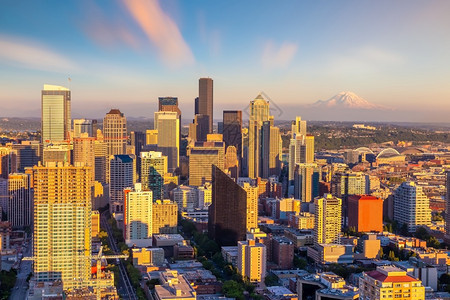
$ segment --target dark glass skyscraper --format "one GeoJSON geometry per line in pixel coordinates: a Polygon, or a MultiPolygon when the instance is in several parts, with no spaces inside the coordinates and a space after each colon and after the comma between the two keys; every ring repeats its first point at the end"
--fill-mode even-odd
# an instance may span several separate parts
{"type": "Polygon", "coordinates": [[[225,173],[213,164],[212,169],[212,203],[209,208],[208,229],[209,236],[222,246],[235,246],[239,240],[245,240],[246,233],[247,209],[247,192],[231,178],[225,173]]]}
{"type": "Polygon", "coordinates": [[[206,115],[209,116],[209,128],[208,133],[213,133],[213,80],[210,78],[199,78],[199,87],[198,110],[198,114],[206,115]]]}
{"type": "Polygon", "coordinates": [[[223,113],[223,139],[227,148],[229,146],[234,146],[236,147],[238,159],[240,160],[242,156],[242,111],[238,110],[224,110],[223,113]]]}

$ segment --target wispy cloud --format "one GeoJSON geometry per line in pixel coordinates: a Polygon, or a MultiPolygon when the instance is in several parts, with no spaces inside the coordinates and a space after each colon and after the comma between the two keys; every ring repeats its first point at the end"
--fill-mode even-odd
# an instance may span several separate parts
{"type": "Polygon", "coordinates": [[[264,67],[268,69],[286,68],[293,59],[298,49],[298,44],[286,42],[277,47],[272,41],[268,41],[265,45],[262,54],[261,61],[264,67]]]}
{"type": "Polygon", "coordinates": [[[158,1],[156,0],[123,0],[123,2],[134,19],[150,40],[158,49],[159,54],[166,64],[173,67],[177,67],[192,64],[195,60],[190,48],[183,37],[178,26],[172,18],[163,11],[158,1]]]}
{"type": "Polygon", "coordinates": [[[217,56],[220,54],[222,46],[222,39],[221,32],[217,29],[211,28],[209,24],[207,24],[204,12],[199,12],[197,19],[199,31],[199,35],[201,40],[208,49],[210,54],[213,56],[217,56]]]}
{"type": "Polygon", "coordinates": [[[75,63],[66,57],[52,50],[45,46],[34,41],[8,36],[0,35],[0,62],[4,62],[10,64],[21,67],[40,70],[60,72],[69,72],[78,70],[79,68],[75,63]]]}

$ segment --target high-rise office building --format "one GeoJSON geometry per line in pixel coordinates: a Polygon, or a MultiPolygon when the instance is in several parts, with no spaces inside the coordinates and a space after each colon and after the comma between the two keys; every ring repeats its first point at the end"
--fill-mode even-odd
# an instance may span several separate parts
{"type": "Polygon", "coordinates": [[[125,243],[129,246],[147,247],[152,245],[152,231],[153,227],[152,222],[152,212],[153,200],[152,191],[143,191],[141,183],[135,183],[134,188],[125,189],[125,208],[124,214],[125,236],[125,243]]]}
{"type": "Polygon", "coordinates": [[[0,178],[2,178],[7,179],[9,174],[12,173],[17,172],[17,158],[16,151],[14,150],[10,147],[0,147],[0,178]]]}
{"type": "Polygon", "coordinates": [[[168,173],[168,169],[167,156],[163,156],[161,152],[150,151],[148,152],[141,152],[141,172],[140,176],[142,185],[142,189],[147,190],[151,190],[153,193],[153,200],[163,200],[164,192],[164,175],[168,173]]]}
{"type": "Polygon", "coordinates": [[[315,214],[314,231],[314,240],[316,244],[340,244],[341,222],[341,210],[342,200],[330,194],[327,194],[323,197],[314,199],[315,214]]]}
{"type": "Polygon", "coordinates": [[[264,281],[266,274],[266,269],[267,253],[266,246],[262,242],[251,239],[246,241],[239,241],[238,244],[237,267],[239,272],[242,276],[250,281],[255,283],[264,281]]]}
{"type": "Polygon", "coordinates": [[[281,171],[282,151],[282,140],[280,130],[278,127],[272,126],[270,128],[270,136],[269,159],[269,176],[270,176],[274,175],[279,176],[281,171]]]}
{"type": "Polygon", "coordinates": [[[109,171],[109,160],[107,154],[107,145],[104,141],[102,132],[99,129],[97,132],[97,137],[94,142],[95,170],[94,172],[95,176],[95,181],[102,183],[109,182],[109,171]]]}
{"type": "Polygon", "coordinates": [[[195,137],[194,141],[205,141],[207,140],[207,136],[209,133],[209,117],[208,115],[196,114],[194,118],[195,137]]]}
{"type": "Polygon", "coordinates": [[[81,137],[81,134],[86,133],[88,137],[95,137],[97,132],[97,120],[78,119],[74,119],[73,122],[73,136],[74,138],[79,137],[81,137]]]}
{"type": "Polygon", "coordinates": [[[209,116],[209,128],[208,133],[213,133],[213,80],[210,78],[200,78],[199,81],[198,114],[205,115],[209,116]]]}
{"type": "Polygon", "coordinates": [[[423,191],[422,187],[413,182],[403,182],[394,192],[394,220],[401,224],[401,225],[406,224],[409,232],[415,232],[418,227],[431,225],[431,213],[429,199],[423,191]]]}
{"type": "Polygon", "coordinates": [[[162,154],[168,158],[168,171],[172,173],[179,167],[179,158],[180,140],[179,136],[180,130],[179,131],[180,123],[176,112],[154,112],[154,122],[155,130],[158,130],[158,151],[162,152],[162,154]]]}
{"type": "Polygon", "coordinates": [[[122,213],[124,210],[124,189],[129,187],[133,187],[135,182],[135,165],[134,161],[135,157],[134,155],[115,155],[109,160],[110,166],[110,193],[109,191],[110,199],[110,213],[122,213]]]}
{"type": "Polygon", "coordinates": [[[291,127],[291,138],[294,139],[295,139],[296,136],[306,136],[307,132],[307,123],[304,119],[303,121],[300,116],[297,116],[295,120],[292,122],[291,127]]]}
{"type": "Polygon", "coordinates": [[[303,163],[314,163],[314,136],[310,135],[302,135],[298,134],[294,138],[290,140],[289,151],[289,180],[295,180],[293,179],[296,164],[303,163]]]}
{"type": "Polygon", "coordinates": [[[180,212],[183,211],[192,210],[198,206],[198,193],[196,189],[194,187],[181,185],[171,191],[173,198],[174,202],[178,204],[178,209],[180,212]]]}
{"type": "Polygon", "coordinates": [[[209,141],[205,142],[195,142],[193,147],[189,151],[189,185],[200,186],[211,181],[212,177],[211,170],[211,166],[214,165],[224,170],[225,148],[224,142],[218,141],[209,141]]]}
{"type": "Polygon", "coordinates": [[[37,166],[33,167],[34,191],[34,233],[33,237],[34,275],[37,281],[50,281],[61,280],[65,289],[85,287],[91,285],[91,204],[90,169],[86,167],[78,167],[53,163],[46,166],[37,166]]]}
{"type": "Polygon", "coordinates": [[[73,159],[74,165],[83,165],[87,167],[91,168],[90,177],[91,175],[90,181],[93,186],[95,179],[95,137],[88,137],[88,133],[81,133],[80,136],[73,139],[73,159]]]}
{"type": "Polygon", "coordinates": [[[209,207],[208,228],[208,233],[210,237],[216,241],[219,245],[226,246],[236,245],[239,240],[244,240],[247,232],[247,194],[245,190],[231,178],[219,168],[213,165],[212,170],[213,177],[212,182],[212,203],[209,207]]]}
{"type": "Polygon", "coordinates": [[[158,100],[158,111],[176,112],[178,117],[179,123],[179,136],[180,142],[179,142],[181,145],[181,133],[182,121],[181,110],[179,109],[178,102],[178,98],[176,97],[159,97],[158,100]]]}
{"type": "Polygon", "coordinates": [[[261,165],[260,167],[261,159],[261,135],[260,131],[264,121],[269,121],[269,102],[265,100],[260,93],[254,100],[250,102],[249,111],[250,115],[249,117],[248,140],[248,177],[253,178],[261,177],[261,165]]]}
{"type": "Polygon", "coordinates": [[[313,201],[315,197],[319,196],[319,190],[320,170],[316,163],[300,163],[296,165],[294,173],[294,198],[302,201],[303,202],[309,202],[313,201]]]}
{"type": "Polygon", "coordinates": [[[12,227],[21,227],[30,226],[32,222],[32,210],[33,196],[30,179],[30,174],[18,173],[11,173],[8,178],[8,194],[9,198],[8,205],[8,209],[7,220],[11,223],[12,227]]]}
{"type": "Polygon", "coordinates": [[[48,144],[54,142],[68,141],[70,139],[71,121],[71,93],[69,89],[61,86],[49,85],[45,84],[41,94],[41,136],[42,144],[48,144]]]}
{"type": "Polygon", "coordinates": [[[134,153],[136,156],[136,162],[137,174],[140,175],[141,173],[141,159],[140,154],[143,150],[146,145],[146,135],[144,132],[138,131],[132,131],[130,134],[130,139],[131,145],[134,149],[134,153]]]}
{"type": "Polygon", "coordinates": [[[112,109],[108,112],[103,120],[103,133],[104,141],[107,146],[107,156],[116,155],[126,154],[127,136],[127,122],[125,117],[123,113],[121,113],[119,109],[112,109]]]}
{"type": "Polygon", "coordinates": [[[368,195],[370,191],[370,181],[369,176],[361,172],[348,172],[346,173],[340,172],[333,175],[330,186],[331,188],[331,193],[338,198],[342,199],[343,203],[343,222],[344,226],[348,226],[348,197],[351,195],[368,195]]]}
{"type": "Polygon", "coordinates": [[[382,266],[373,271],[365,272],[363,274],[359,279],[360,300],[398,299],[413,300],[425,300],[425,288],[422,284],[421,280],[412,276],[406,271],[393,266],[382,266]]]}
{"type": "Polygon", "coordinates": [[[357,233],[358,232],[370,232],[374,231],[381,232],[383,231],[383,199],[378,198],[374,196],[366,195],[351,195],[348,199],[348,226],[355,229],[357,233]]]}
{"type": "Polygon", "coordinates": [[[270,121],[264,121],[262,126],[260,130],[260,139],[261,143],[260,148],[260,158],[259,167],[260,165],[259,177],[267,179],[269,176],[269,163],[271,143],[270,136],[270,127],[271,129],[270,121]]]}
{"type": "Polygon", "coordinates": [[[16,152],[17,158],[16,156],[17,162],[17,170],[20,172],[24,172],[26,167],[32,167],[38,164],[41,159],[43,150],[42,144],[37,141],[23,141],[19,144],[12,144],[11,147],[16,152]]]}
{"type": "Polygon", "coordinates": [[[66,142],[62,142],[58,143],[50,144],[44,146],[43,150],[42,161],[43,164],[54,162],[55,163],[61,162],[62,163],[69,163],[69,165],[72,161],[72,156],[73,144],[65,143],[66,142]]]}
{"type": "Polygon", "coordinates": [[[232,178],[236,179],[239,177],[240,171],[240,163],[241,159],[238,156],[237,151],[235,147],[231,145],[226,148],[226,152],[224,162],[224,169],[228,172],[230,173],[232,178]]]}
{"type": "Polygon", "coordinates": [[[242,111],[238,110],[223,110],[223,139],[227,148],[229,146],[234,146],[237,151],[237,156],[239,160],[239,164],[242,157],[242,111]]]}

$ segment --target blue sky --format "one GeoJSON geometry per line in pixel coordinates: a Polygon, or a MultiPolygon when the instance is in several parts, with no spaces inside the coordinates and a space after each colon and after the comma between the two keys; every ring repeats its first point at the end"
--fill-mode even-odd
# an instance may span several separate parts
{"type": "Polygon", "coordinates": [[[68,86],[72,91],[73,117],[101,117],[112,107],[119,107],[126,115],[152,117],[158,96],[178,96],[184,118],[192,118],[193,100],[198,94],[198,77],[207,76],[214,78],[215,117],[220,117],[222,109],[243,109],[260,91],[264,91],[285,113],[283,118],[288,119],[302,114],[301,105],[327,99],[342,91],[349,90],[371,102],[411,113],[421,110],[426,103],[427,112],[418,115],[422,121],[433,120],[445,121],[450,110],[450,55],[450,1],[393,1],[177,1],[135,0],[93,1],[2,1],[0,16],[0,116],[40,116],[40,91],[44,83],[68,86]]]}

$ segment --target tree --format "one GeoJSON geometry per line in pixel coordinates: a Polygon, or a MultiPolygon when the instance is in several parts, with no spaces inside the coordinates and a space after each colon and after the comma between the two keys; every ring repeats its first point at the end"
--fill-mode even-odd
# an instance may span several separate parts
{"type": "Polygon", "coordinates": [[[379,259],[383,259],[384,255],[384,252],[382,247],[380,247],[380,249],[378,253],[378,255],[379,259]]]}
{"type": "Polygon", "coordinates": [[[233,280],[227,280],[229,281],[225,281],[222,288],[222,292],[224,293],[226,297],[235,298],[240,300],[244,300],[245,299],[243,295],[244,290],[242,286],[237,282],[233,280]]]}
{"type": "Polygon", "coordinates": [[[391,250],[389,253],[388,258],[389,261],[399,261],[399,258],[396,257],[394,251],[391,250]]]}
{"type": "Polygon", "coordinates": [[[440,248],[440,244],[436,237],[432,236],[430,236],[427,241],[427,246],[429,247],[436,248],[440,248]]]}
{"type": "Polygon", "coordinates": [[[307,265],[308,265],[307,260],[306,260],[302,258],[300,258],[296,256],[294,256],[293,263],[294,267],[297,268],[302,269],[306,269],[307,265]]]}
{"type": "Polygon", "coordinates": [[[264,282],[266,286],[274,286],[278,284],[278,280],[277,276],[273,275],[275,274],[271,274],[267,276],[266,275],[264,282]]]}
{"type": "Polygon", "coordinates": [[[427,228],[421,227],[420,227],[416,229],[415,236],[416,237],[422,240],[426,240],[425,241],[429,239],[430,235],[426,229],[427,228]]]}

